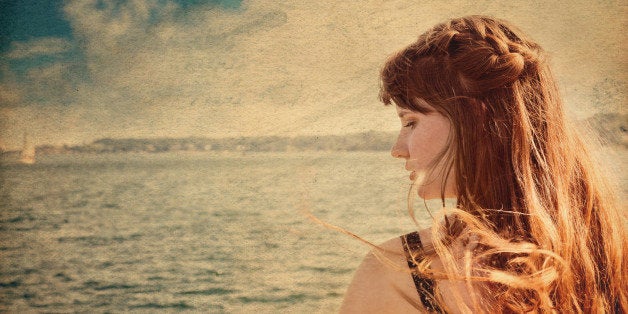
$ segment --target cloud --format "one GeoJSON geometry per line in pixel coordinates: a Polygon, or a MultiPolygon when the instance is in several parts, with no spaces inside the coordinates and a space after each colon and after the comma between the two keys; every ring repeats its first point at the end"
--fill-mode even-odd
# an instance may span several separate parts
{"type": "MultiPolygon", "coordinates": [[[[243,2],[239,9],[223,9],[218,6],[195,6],[182,8],[172,1],[140,0],[115,2],[85,0],[65,2],[64,12],[71,25],[81,60],[63,61],[28,71],[23,78],[8,79],[3,75],[0,92],[8,100],[30,106],[49,104],[47,115],[36,115],[40,125],[60,125],[46,120],[49,115],[78,126],[68,139],[83,141],[105,136],[232,136],[262,134],[280,135],[357,132],[371,129],[392,130],[397,128],[393,113],[378,103],[378,69],[387,56],[414,40],[419,33],[448,18],[468,14],[489,14],[511,20],[527,31],[552,53],[552,62],[575,111],[591,114],[600,109],[591,105],[590,90],[607,77],[622,81],[625,64],[618,42],[609,36],[623,24],[622,13],[608,14],[617,8],[604,4],[575,5],[570,1],[559,1],[551,5],[485,1],[475,6],[467,1],[443,4],[439,1],[412,2],[397,0],[383,2],[378,0],[322,2],[252,0],[243,2]],[[2,91],[17,90],[15,96],[2,91]]],[[[18,112],[34,115],[35,109],[18,112]]]]}
{"type": "Polygon", "coordinates": [[[10,50],[6,53],[6,57],[10,59],[19,59],[30,58],[45,55],[55,54],[65,52],[71,49],[72,45],[70,41],[64,38],[50,37],[45,37],[41,38],[37,38],[23,42],[12,42],[10,50]]]}
{"type": "Polygon", "coordinates": [[[19,87],[14,84],[11,85],[7,84],[4,84],[0,85],[0,103],[9,104],[15,104],[20,102],[22,98],[22,95],[18,88],[19,87]]]}
{"type": "Polygon", "coordinates": [[[8,64],[2,64],[0,67],[0,78],[2,78],[0,81],[0,108],[5,107],[18,105],[22,101],[23,97],[22,89],[24,85],[18,83],[13,72],[9,68],[8,64]]]}
{"type": "MultiPolygon", "coordinates": [[[[290,134],[304,130],[310,133],[359,131],[377,128],[385,118],[349,123],[347,129],[334,130],[319,121],[339,116],[355,108],[369,107],[364,113],[380,112],[376,103],[378,65],[392,48],[379,45],[376,39],[387,34],[369,33],[368,16],[376,14],[380,7],[367,5],[368,10],[340,7],[338,12],[328,13],[330,8],[318,4],[245,2],[241,10],[222,10],[218,8],[189,12],[183,19],[173,4],[162,7],[155,3],[129,2],[118,8],[97,8],[93,2],[69,2],[65,10],[82,44],[93,87],[81,97],[81,102],[122,108],[133,107],[144,114],[140,120],[154,120],[156,134],[162,130],[181,135],[192,132],[202,135],[246,135],[275,133],[290,134]],[[151,20],[145,11],[161,10],[159,21],[151,20]],[[343,9],[364,15],[357,18],[344,15],[343,9]]],[[[415,35],[408,33],[400,37],[408,41],[415,35]]],[[[399,24],[392,20],[391,29],[399,24]]]]}

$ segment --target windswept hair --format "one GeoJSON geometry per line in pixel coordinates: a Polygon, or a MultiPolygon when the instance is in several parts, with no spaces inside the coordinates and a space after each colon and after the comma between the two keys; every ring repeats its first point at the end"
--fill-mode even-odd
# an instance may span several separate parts
{"type": "Polygon", "coordinates": [[[446,169],[454,174],[457,191],[457,219],[465,228],[449,228],[435,235],[434,245],[436,253],[446,266],[446,278],[453,280],[462,278],[474,284],[483,281],[482,308],[494,311],[602,312],[628,311],[628,279],[625,250],[627,242],[622,220],[605,180],[597,173],[583,142],[565,119],[562,102],[543,49],[506,21],[484,16],[469,16],[451,20],[435,27],[420,36],[418,40],[390,58],[381,71],[381,100],[386,104],[394,103],[401,107],[420,112],[428,112],[418,99],[422,99],[451,120],[452,140],[445,155],[449,156],[446,169]],[[466,269],[461,272],[451,250],[447,244],[469,232],[479,235],[479,245],[467,254],[466,269]]]}

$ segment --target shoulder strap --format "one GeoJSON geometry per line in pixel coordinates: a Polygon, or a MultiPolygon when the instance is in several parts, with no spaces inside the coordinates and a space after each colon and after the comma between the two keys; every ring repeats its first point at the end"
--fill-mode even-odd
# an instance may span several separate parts
{"type": "Polygon", "coordinates": [[[419,263],[423,258],[422,251],[423,253],[423,247],[418,232],[413,232],[408,234],[401,236],[402,245],[404,250],[409,268],[413,270],[412,275],[413,280],[423,306],[430,312],[444,313],[434,300],[434,282],[432,279],[424,277],[414,271],[419,263]]]}

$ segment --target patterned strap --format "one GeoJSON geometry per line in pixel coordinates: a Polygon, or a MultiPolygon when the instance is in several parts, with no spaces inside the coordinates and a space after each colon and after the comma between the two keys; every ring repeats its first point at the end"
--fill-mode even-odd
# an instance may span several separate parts
{"type": "Polygon", "coordinates": [[[434,284],[433,280],[421,276],[416,272],[414,271],[418,263],[423,259],[422,254],[417,254],[423,252],[423,248],[418,232],[414,232],[401,236],[401,239],[404,250],[409,268],[413,270],[412,275],[413,280],[421,301],[423,305],[428,311],[438,313],[445,313],[434,300],[434,292],[433,288],[434,284]]]}

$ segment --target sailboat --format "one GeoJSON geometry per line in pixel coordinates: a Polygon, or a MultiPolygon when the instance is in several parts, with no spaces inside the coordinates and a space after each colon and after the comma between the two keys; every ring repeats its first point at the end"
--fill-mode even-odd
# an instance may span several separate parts
{"type": "Polygon", "coordinates": [[[28,141],[28,137],[26,133],[24,135],[23,145],[18,162],[22,164],[34,164],[35,160],[36,150],[34,145],[28,141]]]}

